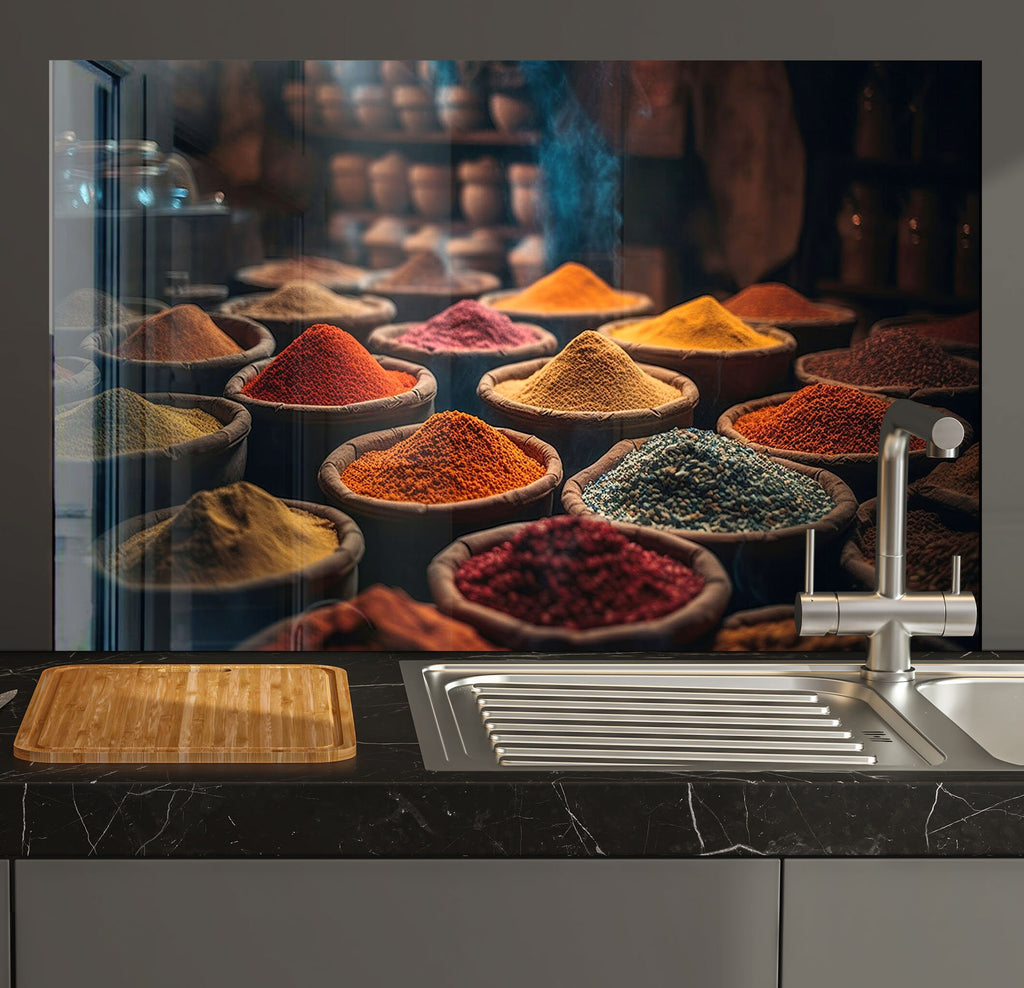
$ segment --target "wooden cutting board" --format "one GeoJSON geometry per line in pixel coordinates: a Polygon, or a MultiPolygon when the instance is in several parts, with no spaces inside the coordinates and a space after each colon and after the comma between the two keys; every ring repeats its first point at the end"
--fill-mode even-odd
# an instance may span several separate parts
{"type": "Polygon", "coordinates": [[[338,667],[309,664],[128,664],[64,665],[43,670],[15,740],[14,754],[29,761],[60,763],[246,762],[251,763],[330,762],[354,757],[356,749],[354,724],[346,672],[338,667]]]}

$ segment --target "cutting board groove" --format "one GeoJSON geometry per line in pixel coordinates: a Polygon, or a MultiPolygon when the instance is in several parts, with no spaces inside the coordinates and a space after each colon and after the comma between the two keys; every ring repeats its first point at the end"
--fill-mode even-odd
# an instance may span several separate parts
{"type": "Polygon", "coordinates": [[[330,762],[353,757],[357,746],[346,671],[337,667],[311,664],[80,664],[45,668],[35,689],[14,743],[15,756],[35,762],[70,763],[246,762],[251,763],[330,762]]]}

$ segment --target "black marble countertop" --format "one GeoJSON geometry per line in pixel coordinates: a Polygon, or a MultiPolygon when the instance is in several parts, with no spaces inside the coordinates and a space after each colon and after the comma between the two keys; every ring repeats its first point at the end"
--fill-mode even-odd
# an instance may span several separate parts
{"type": "MultiPolygon", "coordinates": [[[[53,857],[395,857],[1024,856],[1024,772],[958,776],[931,774],[882,776],[848,772],[832,776],[773,773],[432,773],[423,768],[396,654],[260,655],[264,661],[325,661],[347,669],[355,714],[358,755],[353,761],[318,765],[54,765],[25,762],[13,756],[14,737],[42,668],[71,662],[223,661],[215,655],[29,653],[0,657],[0,693],[16,687],[19,695],[0,711],[0,858],[53,857]]],[[[991,661],[990,653],[962,657],[991,661]]]]}

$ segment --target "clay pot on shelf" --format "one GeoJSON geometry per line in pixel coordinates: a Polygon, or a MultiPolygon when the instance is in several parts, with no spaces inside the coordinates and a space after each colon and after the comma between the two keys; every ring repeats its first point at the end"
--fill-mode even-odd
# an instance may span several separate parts
{"type": "Polygon", "coordinates": [[[395,128],[396,120],[388,88],[379,84],[365,83],[355,87],[353,91],[353,101],[356,119],[363,128],[374,130],[385,130],[395,128]]]}
{"type": "Polygon", "coordinates": [[[504,215],[505,208],[504,197],[504,175],[500,164],[496,159],[489,157],[472,162],[463,162],[458,169],[458,177],[461,183],[460,190],[460,207],[465,218],[475,226],[486,226],[499,222],[504,215]]]}
{"type": "Polygon", "coordinates": [[[394,60],[381,60],[379,68],[380,78],[385,84],[396,87],[417,82],[417,65],[416,61],[394,60]]]}
{"type": "Polygon", "coordinates": [[[405,131],[412,133],[422,133],[436,129],[437,125],[433,100],[430,93],[419,85],[397,85],[392,92],[392,101],[400,124],[405,131]]]}
{"type": "Polygon", "coordinates": [[[525,227],[539,227],[542,217],[542,174],[539,166],[528,164],[513,164],[508,167],[508,176],[512,214],[518,224],[525,227]]]}
{"type": "Polygon", "coordinates": [[[351,209],[358,209],[365,205],[369,194],[368,161],[366,155],[355,153],[336,154],[330,159],[331,188],[335,199],[341,206],[351,209]]]}
{"type": "Polygon", "coordinates": [[[370,191],[373,202],[377,209],[387,213],[404,213],[409,207],[410,193],[408,181],[408,164],[404,156],[396,152],[392,152],[368,164],[368,170],[370,191]]]}
{"type": "Polygon", "coordinates": [[[448,130],[465,132],[480,129],[486,125],[486,112],[483,100],[478,91],[469,86],[455,85],[447,85],[438,88],[436,98],[437,114],[442,126],[448,130]]]}
{"type": "Polygon", "coordinates": [[[514,284],[518,288],[523,288],[542,278],[546,271],[544,240],[542,234],[531,234],[524,238],[513,248],[508,253],[507,260],[514,284]]]}
{"type": "Polygon", "coordinates": [[[491,231],[481,228],[473,231],[469,236],[454,238],[448,241],[447,250],[452,270],[456,272],[471,270],[485,271],[501,276],[505,266],[505,251],[503,239],[491,231]]]}
{"type": "Polygon", "coordinates": [[[452,199],[452,170],[450,166],[440,165],[417,164],[410,166],[408,176],[411,199],[416,212],[427,219],[436,221],[449,218],[451,213],[452,199]]]}
{"type": "Polygon", "coordinates": [[[498,130],[508,133],[531,129],[535,125],[536,119],[534,106],[524,91],[518,90],[505,92],[491,92],[489,99],[490,114],[498,130]]]}
{"type": "Polygon", "coordinates": [[[354,119],[353,108],[346,92],[337,83],[322,83],[316,87],[316,108],[320,124],[327,130],[339,130],[352,126],[354,119]]]}
{"type": "Polygon", "coordinates": [[[409,232],[407,224],[394,217],[383,217],[372,223],[363,236],[363,243],[370,267],[374,269],[392,268],[400,264],[406,255],[402,245],[409,232]]]}

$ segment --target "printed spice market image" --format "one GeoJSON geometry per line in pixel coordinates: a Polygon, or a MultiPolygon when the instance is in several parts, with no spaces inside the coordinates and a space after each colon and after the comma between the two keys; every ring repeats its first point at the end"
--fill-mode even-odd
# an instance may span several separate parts
{"type": "Polygon", "coordinates": [[[495,308],[509,311],[547,313],[582,311],[615,311],[630,308],[636,304],[637,296],[617,292],[592,271],[581,264],[569,261],[517,294],[499,300],[494,303],[495,308]]]}
{"type": "Polygon", "coordinates": [[[942,319],[930,319],[917,321],[901,326],[886,327],[885,333],[897,329],[905,329],[933,339],[976,345],[980,343],[980,312],[976,310],[963,315],[942,319]]]}
{"type": "MultiPolygon", "coordinates": [[[[858,453],[877,454],[882,421],[889,406],[885,400],[857,389],[825,384],[816,384],[802,388],[780,404],[766,406],[740,416],[733,424],[733,429],[753,442],[776,449],[793,450],[824,455],[837,455],[858,453]]],[[[924,443],[915,437],[910,445],[912,449],[924,449],[924,443]]]]}
{"type": "Polygon", "coordinates": [[[652,620],[679,609],[699,594],[704,586],[704,579],[679,561],[637,544],[603,520],[566,516],[557,516],[528,524],[508,540],[465,561],[455,572],[455,585],[467,600],[505,613],[531,624],[577,630],[652,620]]]}
{"type": "Polygon", "coordinates": [[[104,392],[68,410],[56,414],[54,422],[55,449],[58,456],[76,459],[91,459],[152,449],[164,449],[214,433],[222,428],[221,422],[201,409],[171,407],[152,403],[134,392],[124,389],[113,389],[104,392]]]}
{"type": "Polygon", "coordinates": [[[196,305],[186,304],[173,307],[146,319],[116,348],[116,355],[133,360],[163,362],[190,362],[243,353],[243,349],[229,336],[221,330],[205,312],[196,305]]]}
{"type": "Polygon", "coordinates": [[[823,518],[836,507],[831,497],[814,479],[779,465],[755,449],[707,430],[675,429],[652,437],[583,489],[582,500],[590,510],[613,520],[662,529],[711,532],[756,532],[810,524],[823,518]]]}
{"type": "Polygon", "coordinates": [[[111,296],[101,291],[90,289],[80,289],[66,298],[54,309],[54,325],[59,328],[78,329],[105,328],[125,323],[138,317],[111,296]]]}
{"type": "Polygon", "coordinates": [[[444,351],[483,351],[515,348],[536,342],[537,336],[532,330],[512,322],[506,315],[484,306],[474,300],[462,300],[441,312],[426,322],[412,327],[398,337],[398,342],[429,352],[444,351]]]}
{"type": "Polygon", "coordinates": [[[483,638],[471,627],[440,613],[435,606],[415,601],[402,590],[377,584],[366,589],[350,600],[319,608],[290,620],[277,634],[256,647],[261,651],[498,651],[504,650],[483,638]]]}
{"type": "Polygon", "coordinates": [[[555,357],[524,380],[506,380],[495,385],[494,391],[503,397],[535,407],[563,411],[594,411],[599,412],[654,408],[682,398],[679,391],[642,371],[622,349],[596,332],[588,330],[579,334],[555,357]]]}
{"type": "Polygon", "coordinates": [[[545,466],[525,453],[510,439],[478,418],[458,411],[445,411],[431,416],[415,433],[387,449],[362,453],[341,473],[341,481],[357,494],[378,499],[434,504],[458,502],[496,495],[527,486],[545,475],[545,466]]]}
{"type": "Polygon", "coordinates": [[[355,297],[339,295],[315,281],[299,280],[289,282],[265,297],[252,300],[235,307],[233,311],[256,318],[284,319],[346,316],[361,316],[373,311],[375,307],[355,297]]]}
{"type": "Polygon", "coordinates": [[[610,333],[614,338],[643,345],[678,349],[721,350],[728,351],[780,346],[781,341],[754,329],[727,310],[711,296],[705,295],[671,309],[656,317],[617,327],[610,333]]]}
{"type": "Polygon", "coordinates": [[[778,282],[767,282],[751,285],[724,301],[723,307],[739,317],[766,321],[774,320],[779,322],[802,321],[811,322],[815,320],[832,321],[837,315],[834,307],[818,304],[786,285],[778,282]]]}
{"type": "Polygon", "coordinates": [[[120,579],[157,585],[185,584],[197,587],[224,587],[298,571],[334,552],[340,546],[335,524],[324,518],[292,507],[253,484],[244,481],[209,491],[200,491],[168,518],[130,537],[116,549],[115,570],[120,579]]]}
{"type": "Polygon", "coordinates": [[[903,386],[941,388],[945,389],[977,386],[979,382],[978,366],[956,359],[936,343],[904,328],[870,336],[846,350],[809,354],[804,359],[804,368],[808,373],[848,384],[881,387],[903,386]]]}
{"type": "Polygon", "coordinates": [[[441,257],[435,253],[423,251],[415,254],[399,267],[373,282],[373,287],[385,290],[418,289],[448,289],[453,291],[470,290],[479,284],[479,275],[463,272],[453,272],[441,257]]]}
{"type": "Polygon", "coordinates": [[[416,378],[404,372],[384,369],[353,336],[341,328],[325,324],[316,324],[303,332],[242,388],[242,393],[252,398],[275,403],[324,406],[342,406],[402,394],[416,386],[416,378]]]}

